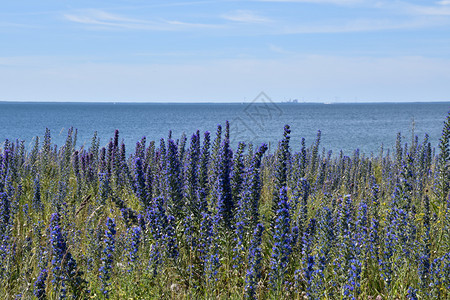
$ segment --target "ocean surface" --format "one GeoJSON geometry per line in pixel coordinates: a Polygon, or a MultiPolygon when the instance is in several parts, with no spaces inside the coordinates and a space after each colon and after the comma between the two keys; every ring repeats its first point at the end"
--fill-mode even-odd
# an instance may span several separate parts
{"type": "Polygon", "coordinates": [[[421,140],[428,134],[433,147],[437,146],[445,118],[450,108],[450,102],[442,103],[408,103],[332,104],[280,103],[196,104],[168,104],[154,103],[150,104],[98,103],[36,103],[0,102],[0,147],[4,140],[24,140],[29,150],[36,136],[43,137],[46,126],[51,130],[52,142],[60,146],[64,143],[69,128],[74,126],[78,131],[77,147],[84,144],[88,148],[95,130],[101,139],[101,146],[106,145],[114,134],[114,130],[118,129],[129,153],[134,150],[135,143],[145,135],[147,141],[167,138],[170,129],[175,140],[185,133],[188,138],[197,130],[211,132],[213,139],[218,123],[224,126],[227,119],[230,123],[230,139],[235,148],[239,140],[258,145],[264,142],[270,144],[272,153],[282,136],[284,124],[289,124],[292,131],[290,148],[297,152],[300,148],[301,138],[304,137],[308,146],[314,143],[318,130],[322,131],[321,148],[337,153],[341,150],[349,156],[356,148],[367,155],[379,153],[382,143],[384,149],[393,148],[397,133],[401,131],[405,141],[410,142],[413,132],[421,140]]]}

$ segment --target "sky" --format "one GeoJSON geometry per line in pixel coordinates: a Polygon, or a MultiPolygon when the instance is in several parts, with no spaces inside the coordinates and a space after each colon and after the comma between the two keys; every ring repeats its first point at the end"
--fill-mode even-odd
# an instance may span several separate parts
{"type": "Polygon", "coordinates": [[[221,1],[75,0],[23,0],[19,1],[3,1],[0,13],[0,101],[177,102],[249,102],[263,91],[274,101],[286,101],[296,99],[300,102],[363,102],[450,101],[450,0],[387,0],[261,0],[221,1]]]}

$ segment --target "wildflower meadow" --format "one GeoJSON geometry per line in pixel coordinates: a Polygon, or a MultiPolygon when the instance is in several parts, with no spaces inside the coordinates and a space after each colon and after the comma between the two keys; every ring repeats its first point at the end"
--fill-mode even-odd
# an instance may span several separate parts
{"type": "Polygon", "coordinates": [[[321,149],[321,131],[313,142],[302,140],[300,149],[292,149],[290,145],[291,127],[280,128],[280,143],[271,154],[266,144],[254,145],[241,142],[234,148],[230,143],[230,124],[218,125],[216,134],[196,132],[190,136],[172,137],[172,133],[158,141],[147,141],[145,137],[136,143],[135,149],[127,149],[117,130],[109,141],[102,143],[95,132],[89,145],[77,146],[77,130],[69,129],[65,145],[54,145],[48,128],[42,138],[36,137],[32,147],[26,150],[24,140],[5,141],[0,152],[0,299],[377,299],[450,299],[450,112],[443,122],[443,130],[438,145],[431,145],[428,136],[405,138],[399,133],[391,148],[381,147],[379,153],[365,154],[356,149],[350,156],[321,149]]]}

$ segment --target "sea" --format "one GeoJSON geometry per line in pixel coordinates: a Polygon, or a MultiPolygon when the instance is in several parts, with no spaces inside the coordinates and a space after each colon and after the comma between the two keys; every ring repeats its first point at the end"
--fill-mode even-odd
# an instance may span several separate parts
{"type": "Polygon", "coordinates": [[[445,119],[450,110],[450,102],[421,103],[278,103],[267,101],[258,103],[74,103],[0,102],[0,148],[6,139],[11,141],[24,140],[29,151],[37,137],[42,138],[47,127],[51,132],[52,142],[60,147],[66,140],[68,130],[72,127],[77,130],[77,147],[89,147],[95,131],[100,138],[101,146],[106,146],[118,128],[120,138],[126,144],[128,154],[133,152],[137,141],[146,136],[147,143],[153,140],[158,144],[161,138],[167,139],[170,131],[173,139],[181,139],[184,133],[188,140],[187,145],[192,134],[198,130],[202,133],[209,131],[213,140],[218,124],[224,127],[227,120],[230,124],[230,140],[233,148],[241,141],[256,147],[263,143],[269,144],[270,152],[274,151],[283,135],[283,127],[289,124],[291,131],[290,147],[294,153],[300,150],[302,137],[308,146],[314,143],[319,131],[321,135],[320,150],[331,151],[334,155],[342,151],[349,156],[357,149],[366,155],[378,155],[382,146],[386,154],[387,149],[393,149],[399,131],[405,142],[410,142],[413,136],[418,136],[419,140],[423,140],[426,133],[433,147],[437,147],[445,119]]]}

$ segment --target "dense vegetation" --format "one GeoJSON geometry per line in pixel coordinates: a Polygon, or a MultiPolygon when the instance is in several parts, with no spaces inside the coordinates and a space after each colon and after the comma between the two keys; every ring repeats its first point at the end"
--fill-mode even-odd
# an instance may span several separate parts
{"type": "Polygon", "coordinates": [[[406,144],[399,133],[393,152],[380,149],[380,154],[367,156],[356,151],[350,156],[320,151],[320,131],[311,147],[302,146],[297,153],[289,148],[290,130],[288,125],[274,154],[268,154],[266,144],[256,148],[241,142],[233,152],[230,146],[229,125],[218,127],[216,135],[194,133],[188,142],[185,136],[175,140],[171,137],[147,144],[145,137],[138,142],[133,154],[127,154],[117,132],[103,149],[95,133],[90,148],[76,147],[76,130],[69,130],[65,145],[59,148],[51,142],[50,130],[46,131],[42,142],[37,137],[31,151],[26,151],[23,141],[5,142],[0,152],[0,293],[4,299],[74,299],[97,298],[124,299],[217,299],[365,299],[379,295],[385,299],[432,299],[450,297],[450,113],[446,119],[438,148],[434,149],[426,135],[422,140],[415,136],[406,144]]]}

